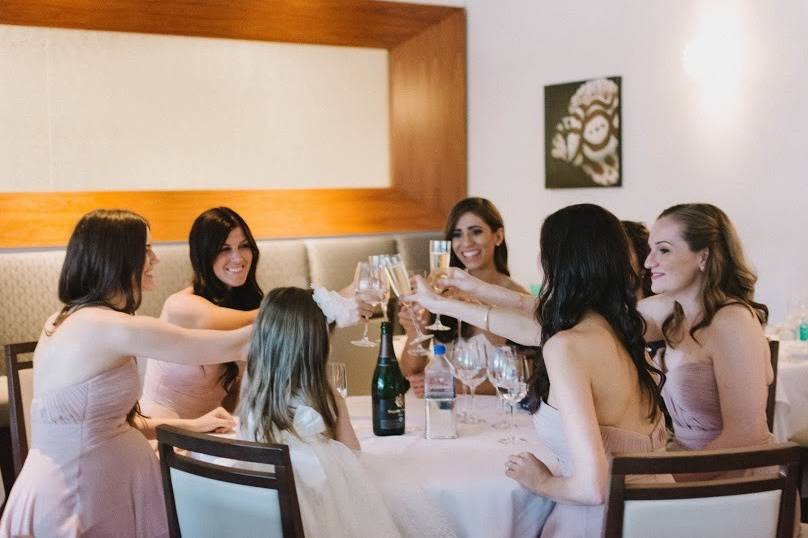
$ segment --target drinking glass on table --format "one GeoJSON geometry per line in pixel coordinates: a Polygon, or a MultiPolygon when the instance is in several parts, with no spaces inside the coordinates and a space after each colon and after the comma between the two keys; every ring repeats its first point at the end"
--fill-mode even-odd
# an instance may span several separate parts
{"type": "Polygon", "coordinates": [[[475,415],[474,401],[476,388],[486,379],[487,369],[487,353],[485,347],[476,340],[467,340],[460,337],[456,342],[450,358],[450,363],[454,370],[455,377],[466,387],[470,389],[471,397],[468,411],[459,417],[460,423],[475,424],[485,422],[485,420],[475,415]]]}
{"type": "Polygon", "coordinates": [[[527,442],[523,438],[516,438],[514,430],[514,407],[527,395],[527,366],[524,356],[514,353],[509,347],[499,347],[493,356],[489,358],[488,369],[489,376],[497,391],[510,406],[509,421],[509,436],[498,440],[502,443],[514,445],[518,443],[527,442]]]}
{"type": "MultiPolygon", "coordinates": [[[[371,306],[375,306],[381,303],[383,292],[383,284],[381,279],[371,271],[369,264],[365,262],[359,262],[357,265],[355,281],[356,283],[356,295],[371,306]]],[[[351,342],[354,345],[361,347],[375,347],[376,343],[368,339],[368,328],[369,320],[366,316],[364,320],[364,330],[362,338],[351,342]]]]}
{"type": "MultiPolygon", "coordinates": [[[[441,275],[441,271],[448,269],[450,262],[451,242],[443,240],[429,240],[430,276],[433,282],[433,289],[440,291],[434,284],[441,275]]],[[[435,322],[425,328],[435,331],[446,331],[451,329],[443,324],[442,325],[440,314],[436,314],[435,322]]]]}
{"type": "Polygon", "coordinates": [[[344,363],[338,362],[327,362],[327,377],[328,379],[337,391],[343,398],[347,398],[347,382],[346,367],[344,363]]]}
{"type": "MultiPolygon", "coordinates": [[[[390,255],[385,260],[385,271],[391,288],[394,294],[399,298],[412,294],[412,288],[410,282],[410,277],[405,264],[401,259],[399,255],[390,255]]],[[[422,343],[432,338],[432,335],[423,334],[417,322],[413,324],[417,335],[415,336],[410,345],[409,353],[413,355],[424,356],[429,354],[429,351],[423,348],[422,343]]],[[[408,303],[404,303],[406,307],[415,318],[412,305],[408,303]]]]}

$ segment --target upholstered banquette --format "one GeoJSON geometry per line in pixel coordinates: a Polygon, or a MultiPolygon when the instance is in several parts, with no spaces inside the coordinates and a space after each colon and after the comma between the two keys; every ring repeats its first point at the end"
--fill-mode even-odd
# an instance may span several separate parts
{"type": "MultiPolygon", "coordinates": [[[[428,240],[439,238],[437,233],[407,234],[289,240],[262,240],[258,242],[261,254],[257,272],[258,282],[265,291],[280,286],[307,286],[311,283],[318,283],[332,289],[338,289],[350,283],[357,263],[372,254],[400,253],[409,268],[420,271],[428,268],[428,240]]],[[[60,307],[57,295],[58,278],[64,257],[64,249],[0,251],[0,345],[38,339],[45,319],[60,307]]],[[[168,295],[188,285],[191,275],[187,244],[157,244],[154,248],[159,260],[154,272],[156,289],[144,295],[138,314],[158,316],[164,301],[168,295]]],[[[352,346],[349,342],[361,335],[361,327],[336,330],[332,341],[332,360],[346,362],[350,394],[368,394],[377,348],[363,348],[352,346]]],[[[0,382],[0,426],[7,425],[7,384],[3,378],[0,382]]],[[[378,320],[371,327],[371,335],[378,331],[378,320]]]]}

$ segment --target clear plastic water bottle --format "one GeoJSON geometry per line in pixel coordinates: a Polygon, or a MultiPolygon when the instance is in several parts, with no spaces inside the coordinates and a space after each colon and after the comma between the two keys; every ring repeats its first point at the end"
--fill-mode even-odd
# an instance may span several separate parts
{"type": "Polygon", "coordinates": [[[454,377],[446,356],[446,347],[442,344],[435,344],[432,356],[424,371],[426,427],[426,438],[431,439],[449,439],[457,437],[456,423],[454,414],[455,394],[454,377]]]}

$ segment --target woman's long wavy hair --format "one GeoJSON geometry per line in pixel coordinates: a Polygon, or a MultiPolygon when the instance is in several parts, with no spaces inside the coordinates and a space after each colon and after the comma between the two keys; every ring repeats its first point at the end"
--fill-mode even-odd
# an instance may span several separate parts
{"type": "MultiPolygon", "coordinates": [[[[217,207],[206,210],[195,219],[189,235],[190,258],[193,271],[193,293],[204,298],[218,306],[245,311],[258,309],[264,294],[256,281],[256,270],[260,253],[255,240],[247,224],[239,214],[227,207],[217,207]],[[241,286],[233,288],[223,283],[214,273],[213,264],[231,231],[237,228],[241,228],[252,252],[252,260],[245,283],[241,286]]],[[[234,362],[228,362],[219,381],[228,392],[238,375],[238,365],[234,362]]]]}
{"type": "MultiPolygon", "coordinates": [[[[448,215],[444,231],[444,240],[452,241],[455,229],[460,218],[467,213],[472,213],[484,221],[494,233],[498,230],[504,229],[504,220],[495,205],[489,200],[479,197],[470,197],[457,202],[448,215]]],[[[510,276],[508,265],[508,249],[503,233],[503,241],[494,248],[494,265],[498,273],[510,276]]],[[[434,332],[438,341],[447,342],[457,338],[457,320],[446,316],[442,316],[442,322],[451,330],[434,332]]],[[[465,269],[465,266],[451,248],[450,255],[450,266],[465,269]]],[[[463,336],[469,336],[471,329],[467,324],[463,329],[463,336]]]]}
{"type": "MultiPolygon", "coordinates": [[[[656,417],[662,401],[660,391],[665,376],[646,360],[644,338],[645,322],[637,310],[635,293],[637,276],[631,265],[628,241],[619,219],[599,205],[581,204],[566,207],[548,216],[542,227],[540,237],[541,264],[544,275],[542,288],[535,315],[542,328],[542,345],[556,333],[570,329],[579,323],[587,312],[595,312],[605,318],[628,353],[636,369],[641,390],[648,405],[649,419],[656,417]]],[[[546,402],[550,389],[550,381],[541,355],[530,382],[531,396],[530,409],[534,413],[542,402],[546,402]]]]}
{"type": "Polygon", "coordinates": [[[279,442],[275,435],[280,431],[289,430],[295,433],[293,427],[294,413],[292,397],[298,397],[322,416],[331,437],[333,438],[337,421],[336,402],[327,380],[326,367],[329,351],[329,341],[327,320],[313,298],[311,291],[293,287],[272,289],[264,299],[255,323],[240,392],[240,401],[237,412],[242,426],[250,429],[246,433],[259,442],[279,442]]]}
{"type": "MultiPolygon", "coordinates": [[[[46,335],[51,335],[69,315],[84,307],[101,306],[133,316],[140,305],[142,296],[142,278],[146,257],[148,221],[132,211],[115,209],[98,209],[85,214],[78,222],[68,242],[65,258],[59,277],[58,296],[63,305],[52,326],[45,329],[46,335]],[[116,303],[119,298],[123,298],[123,307],[116,303]]],[[[141,415],[137,402],[127,416],[127,421],[132,424],[136,415],[141,415]]]]}
{"type": "MultiPolygon", "coordinates": [[[[689,331],[690,336],[697,341],[695,334],[698,330],[709,326],[718,310],[730,304],[740,304],[748,308],[764,326],[768,319],[767,305],[753,301],[757,277],[746,261],[738,234],[728,216],[719,208],[711,204],[692,203],[675,205],[662,212],[658,218],[669,218],[680,224],[682,237],[691,251],[696,252],[707,249],[707,256],[701,293],[702,317],[689,331]]],[[[680,304],[676,301],[673,311],[663,322],[662,331],[668,345],[675,347],[682,339],[681,329],[685,314],[680,304]]]]}

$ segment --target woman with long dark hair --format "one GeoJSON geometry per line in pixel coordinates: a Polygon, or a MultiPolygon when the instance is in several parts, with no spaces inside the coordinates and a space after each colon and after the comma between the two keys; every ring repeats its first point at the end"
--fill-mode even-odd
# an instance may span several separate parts
{"type": "Polygon", "coordinates": [[[147,356],[192,366],[241,359],[251,331],[248,327],[233,331],[188,330],[147,316],[134,316],[144,290],[152,288],[152,269],[157,260],[152,250],[148,222],[133,212],[118,210],[96,210],[84,216],[77,225],[69,241],[59,283],[59,297],[64,306],[47,320],[34,355],[34,397],[31,403],[32,440],[25,464],[10,494],[0,525],[0,536],[168,536],[158,460],[143,434],[151,434],[155,424],[165,422],[196,431],[209,431],[232,428],[233,420],[224,410],[217,409],[197,420],[148,420],[138,413],[136,404],[141,389],[133,356],[147,356]]]}
{"type": "MultiPolygon", "coordinates": [[[[168,297],[163,307],[161,319],[182,327],[226,330],[242,327],[253,323],[264,295],[256,280],[256,270],[260,253],[250,229],[239,214],[227,207],[217,207],[205,211],[194,220],[189,236],[190,257],[193,273],[192,285],[168,297]]],[[[189,418],[198,416],[220,406],[233,410],[237,401],[240,373],[244,363],[232,362],[192,366],[149,360],[146,370],[141,406],[145,416],[189,418]]]]}
{"type": "MultiPolygon", "coordinates": [[[[542,345],[541,355],[530,384],[534,420],[541,439],[554,454],[553,461],[543,462],[527,451],[508,458],[505,473],[535,493],[558,502],[544,525],[542,536],[576,537],[600,535],[608,475],[607,453],[664,450],[666,433],[660,410],[659,373],[648,363],[643,340],[644,323],[636,308],[636,274],[631,265],[627,239],[619,220],[600,206],[581,204],[564,208],[547,217],[540,232],[540,259],[544,276],[542,289],[531,324],[510,323],[525,316],[517,311],[498,310],[492,317],[492,306],[474,305],[438,296],[419,278],[417,294],[411,297],[431,311],[462,317],[465,321],[484,327],[525,345],[542,345]]],[[[522,299],[512,298],[512,306],[525,308],[522,299]]]]}
{"type": "MultiPolygon", "coordinates": [[[[260,253],[255,239],[247,224],[239,214],[227,207],[216,207],[205,211],[194,220],[189,236],[189,251],[193,274],[192,285],[169,296],[163,307],[161,319],[182,327],[227,330],[250,325],[255,319],[264,294],[256,280],[256,274],[260,253]]],[[[232,411],[236,406],[243,362],[216,363],[199,366],[189,366],[149,360],[146,372],[141,407],[147,416],[189,418],[198,416],[220,406],[232,411]]],[[[361,314],[370,314],[371,307],[355,297],[350,287],[342,291],[346,296],[343,306],[352,314],[344,317],[354,322],[359,320],[361,314]]]]}
{"type": "MultiPolygon", "coordinates": [[[[451,209],[444,230],[444,240],[451,241],[450,264],[454,271],[465,271],[480,281],[525,294],[525,289],[512,279],[508,267],[508,253],[503,218],[493,203],[485,198],[471,197],[460,201],[451,209]]],[[[461,335],[457,333],[458,323],[456,319],[448,317],[442,321],[449,327],[449,331],[434,331],[434,337],[445,342],[454,340],[459,336],[468,338],[482,333],[494,345],[505,345],[505,338],[469,324],[462,326],[461,335]]],[[[423,396],[423,370],[426,365],[426,357],[409,354],[407,344],[399,360],[403,374],[407,377],[416,395],[423,396]]],[[[408,336],[416,336],[413,324],[416,319],[422,326],[427,324],[424,317],[412,314],[413,309],[401,308],[399,318],[408,336]]],[[[493,395],[493,388],[487,380],[476,390],[493,395]]]]}

